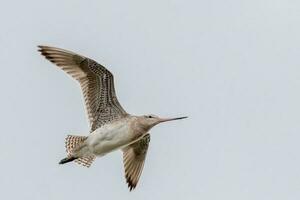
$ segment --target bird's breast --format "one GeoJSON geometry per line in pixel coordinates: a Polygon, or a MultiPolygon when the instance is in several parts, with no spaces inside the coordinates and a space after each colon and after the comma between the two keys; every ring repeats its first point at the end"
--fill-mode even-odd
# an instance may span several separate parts
{"type": "Polygon", "coordinates": [[[123,147],[130,143],[134,139],[131,129],[130,131],[130,127],[127,123],[123,123],[121,122],[119,123],[114,123],[105,125],[99,128],[90,134],[90,135],[87,140],[87,143],[90,149],[94,154],[99,155],[105,154],[115,150],[123,147]]]}

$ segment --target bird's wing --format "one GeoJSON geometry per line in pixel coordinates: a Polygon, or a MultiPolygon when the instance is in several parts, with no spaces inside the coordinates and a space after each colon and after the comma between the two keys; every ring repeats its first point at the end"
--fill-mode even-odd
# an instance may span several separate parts
{"type": "Polygon", "coordinates": [[[150,134],[146,134],[143,138],[132,144],[128,146],[123,149],[123,160],[125,171],[125,175],[128,186],[130,190],[130,191],[135,188],[138,182],[142,172],[147,152],[150,140],[150,134]]]}
{"type": "Polygon", "coordinates": [[[113,120],[122,118],[127,115],[126,111],[123,109],[117,99],[115,92],[113,76],[105,67],[99,64],[93,60],[88,58],[66,50],[58,48],[46,46],[38,46],[40,51],[42,55],[55,64],[79,82],[82,90],[85,102],[85,105],[90,123],[91,131],[93,131],[104,124],[113,120]]]}

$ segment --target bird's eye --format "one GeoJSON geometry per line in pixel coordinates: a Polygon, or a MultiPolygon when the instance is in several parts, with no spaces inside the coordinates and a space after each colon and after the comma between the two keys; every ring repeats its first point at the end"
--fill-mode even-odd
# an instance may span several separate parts
{"type": "Polygon", "coordinates": [[[149,118],[153,118],[150,114],[148,117],[149,118]]]}

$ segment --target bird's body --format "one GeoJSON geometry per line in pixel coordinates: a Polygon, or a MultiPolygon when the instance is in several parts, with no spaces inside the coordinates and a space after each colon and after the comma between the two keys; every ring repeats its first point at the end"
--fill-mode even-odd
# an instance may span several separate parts
{"type": "Polygon", "coordinates": [[[136,129],[135,124],[138,119],[132,116],[128,116],[120,120],[115,121],[104,125],[92,132],[86,139],[80,147],[73,152],[72,156],[79,157],[98,156],[102,156],[113,151],[124,148],[129,145],[137,141],[147,134],[147,131],[145,130],[136,129]]]}
{"type": "Polygon", "coordinates": [[[42,55],[62,69],[79,83],[81,87],[85,101],[85,105],[91,129],[89,136],[80,136],[68,135],[66,139],[66,145],[67,157],[61,160],[59,164],[62,164],[74,161],[84,166],[90,167],[95,158],[119,149],[123,150],[123,159],[126,179],[130,190],[135,188],[140,177],[144,164],[150,140],[150,135],[148,131],[154,126],[160,123],[168,121],[186,118],[187,117],[173,118],[168,118],[164,119],[153,115],[136,116],[128,114],[121,106],[116,96],[114,85],[113,75],[103,66],[93,60],[70,51],[54,47],[44,46],[39,46],[39,50],[42,55]]]}

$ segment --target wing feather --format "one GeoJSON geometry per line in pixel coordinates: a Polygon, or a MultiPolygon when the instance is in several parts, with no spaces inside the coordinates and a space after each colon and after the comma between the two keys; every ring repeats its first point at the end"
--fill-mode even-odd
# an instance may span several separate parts
{"type": "Polygon", "coordinates": [[[130,191],[134,189],[136,187],[142,172],[147,152],[150,140],[150,134],[146,134],[143,138],[123,149],[123,160],[125,172],[125,175],[126,181],[130,190],[130,191]]]}
{"type": "Polygon", "coordinates": [[[55,64],[63,70],[72,77],[78,81],[81,87],[85,101],[85,105],[90,123],[91,131],[93,131],[101,126],[106,123],[114,120],[119,119],[127,115],[126,111],[122,107],[119,102],[116,96],[114,85],[113,75],[103,66],[91,59],[77,54],[70,51],[54,47],[44,46],[38,46],[41,53],[44,56],[50,61],[55,64]]]}

